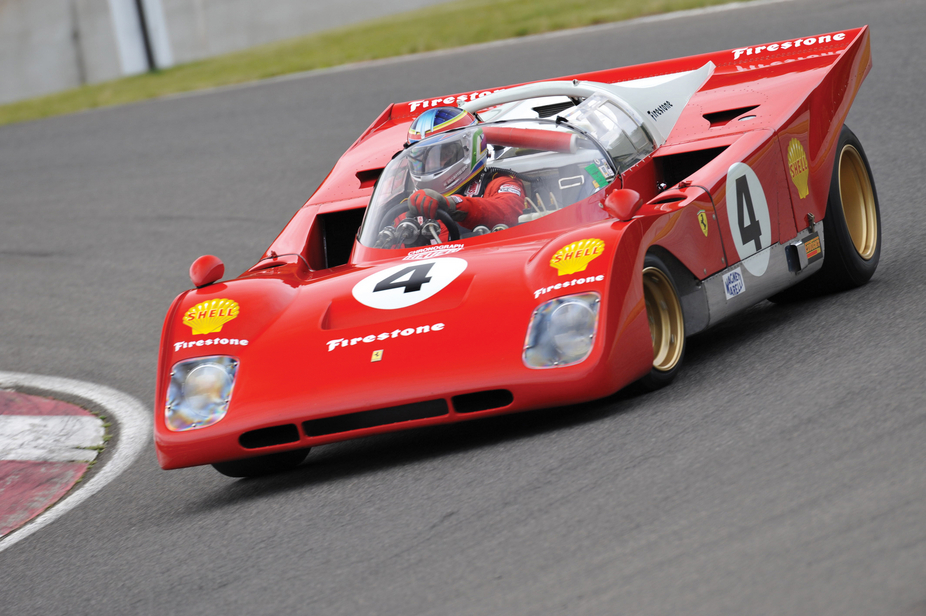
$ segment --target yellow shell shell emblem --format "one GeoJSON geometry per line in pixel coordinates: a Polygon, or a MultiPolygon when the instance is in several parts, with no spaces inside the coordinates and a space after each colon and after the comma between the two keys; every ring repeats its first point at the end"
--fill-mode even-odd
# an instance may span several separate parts
{"type": "Polygon", "coordinates": [[[792,138],[788,147],[788,161],[791,178],[798,190],[800,199],[805,198],[809,193],[808,181],[809,177],[809,168],[804,148],[798,139],[792,138]]]}
{"type": "Polygon", "coordinates": [[[605,243],[599,239],[592,238],[579,240],[561,248],[551,258],[550,265],[558,270],[558,276],[568,275],[583,271],[587,268],[589,262],[598,257],[604,251],[605,243]]]}
{"type": "Polygon", "coordinates": [[[183,317],[183,323],[191,328],[193,335],[217,333],[221,331],[224,324],[238,316],[239,312],[239,306],[237,302],[229,299],[222,298],[202,302],[189,309],[183,317]]]}

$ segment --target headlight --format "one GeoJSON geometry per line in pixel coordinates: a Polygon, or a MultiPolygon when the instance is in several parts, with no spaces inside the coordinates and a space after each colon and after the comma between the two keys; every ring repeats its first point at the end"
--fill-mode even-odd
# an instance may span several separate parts
{"type": "Polygon", "coordinates": [[[227,411],[237,371],[238,363],[236,359],[225,356],[209,356],[179,362],[173,366],[165,414],[165,421],[168,428],[174,431],[182,431],[209,426],[221,420],[227,411]]]}
{"type": "Polygon", "coordinates": [[[581,362],[587,358],[593,346],[596,333],[600,300],[600,295],[594,292],[557,298],[537,307],[533,312],[526,337],[523,359],[526,366],[532,368],[545,368],[566,366],[581,362]]]}

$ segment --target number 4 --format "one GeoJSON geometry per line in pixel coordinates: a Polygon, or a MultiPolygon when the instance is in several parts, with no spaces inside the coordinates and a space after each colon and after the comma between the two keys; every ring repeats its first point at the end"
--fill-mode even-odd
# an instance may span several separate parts
{"type": "Polygon", "coordinates": [[[431,279],[428,274],[435,263],[426,263],[407,267],[389,276],[375,285],[373,292],[376,292],[399,288],[404,288],[403,293],[416,292],[421,290],[422,285],[431,281],[431,279]],[[407,276],[408,280],[401,280],[407,276]]]}
{"type": "Polygon", "coordinates": [[[751,195],[749,190],[748,179],[745,175],[736,179],[737,219],[741,237],[741,245],[744,246],[750,242],[754,242],[755,251],[761,250],[761,227],[755,213],[751,195]],[[744,224],[748,220],[748,224],[744,224]]]}

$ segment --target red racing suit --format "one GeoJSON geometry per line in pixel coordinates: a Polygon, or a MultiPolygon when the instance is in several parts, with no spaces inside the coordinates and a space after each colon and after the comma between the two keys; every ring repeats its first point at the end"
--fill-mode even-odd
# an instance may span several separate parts
{"type": "MultiPolygon", "coordinates": [[[[522,182],[514,177],[502,174],[492,173],[484,190],[482,190],[487,174],[482,174],[463,189],[462,194],[451,194],[446,198],[452,201],[458,213],[453,218],[461,226],[471,230],[480,225],[484,225],[491,230],[495,225],[502,224],[510,227],[516,224],[525,204],[525,190],[522,182]],[[464,219],[459,217],[465,213],[464,219]]],[[[443,223],[439,222],[440,228],[439,238],[441,242],[447,242],[450,234],[443,223]]],[[[397,217],[394,224],[398,225],[404,216],[397,217]]]]}
{"type": "Polygon", "coordinates": [[[471,230],[482,224],[491,229],[494,225],[503,224],[511,227],[516,224],[525,204],[525,193],[523,185],[519,179],[505,175],[492,175],[483,192],[482,185],[487,179],[485,173],[467,186],[461,194],[454,194],[447,197],[455,202],[456,209],[466,213],[466,217],[458,221],[461,226],[471,230]]]}

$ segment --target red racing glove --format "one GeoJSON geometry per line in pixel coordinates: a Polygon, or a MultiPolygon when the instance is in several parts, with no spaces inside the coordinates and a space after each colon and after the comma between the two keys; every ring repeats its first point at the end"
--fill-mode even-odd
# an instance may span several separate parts
{"type": "Polygon", "coordinates": [[[431,189],[419,189],[410,196],[408,201],[410,215],[414,217],[419,215],[429,219],[436,219],[438,209],[442,209],[453,216],[456,212],[456,206],[454,201],[431,189]]]}

